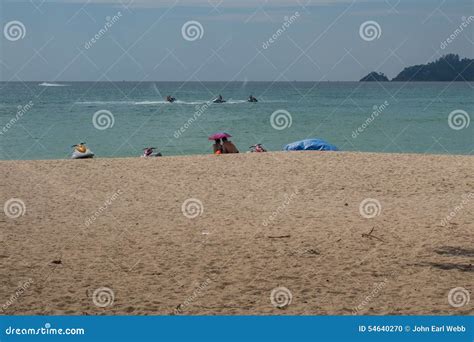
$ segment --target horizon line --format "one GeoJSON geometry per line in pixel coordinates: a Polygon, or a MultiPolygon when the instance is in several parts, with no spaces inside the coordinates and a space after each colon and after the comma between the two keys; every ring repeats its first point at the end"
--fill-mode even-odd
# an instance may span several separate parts
{"type": "Polygon", "coordinates": [[[0,80],[0,83],[49,83],[53,84],[66,83],[165,83],[163,82],[170,83],[225,83],[293,83],[297,82],[302,83],[447,83],[451,82],[466,83],[474,83],[474,81],[461,80],[441,81],[395,81],[391,80],[385,81],[371,81],[349,80],[327,80],[323,81],[319,80],[309,80],[277,81],[262,80],[254,81],[239,81],[217,80],[209,81],[211,80],[196,81],[168,80],[150,81],[128,80],[105,81],[83,80],[54,81],[35,80],[15,81],[4,81],[0,80]]]}

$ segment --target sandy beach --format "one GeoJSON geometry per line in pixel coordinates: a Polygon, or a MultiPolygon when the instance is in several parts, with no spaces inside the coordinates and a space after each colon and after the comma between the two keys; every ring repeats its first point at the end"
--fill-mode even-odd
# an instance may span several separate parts
{"type": "Polygon", "coordinates": [[[467,302],[466,293],[474,298],[474,158],[470,156],[295,152],[183,157],[33,161],[0,161],[0,200],[5,212],[0,216],[0,310],[1,314],[154,315],[276,314],[317,315],[386,314],[463,315],[474,314],[473,298],[467,302]],[[455,297],[449,291],[463,288],[455,297]]]}

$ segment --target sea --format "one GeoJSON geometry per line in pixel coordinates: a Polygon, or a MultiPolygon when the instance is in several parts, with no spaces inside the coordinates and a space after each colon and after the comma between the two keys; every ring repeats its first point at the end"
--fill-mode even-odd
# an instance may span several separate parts
{"type": "Polygon", "coordinates": [[[211,154],[212,150],[208,136],[216,132],[227,132],[241,152],[247,152],[250,146],[259,143],[270,151],[281,151],[286,144],[299,140],[316,138],[324,140],[344,151],[435,154],[452,154],[473,155],[474,149],[474,83],[462,82],[442,83],[362,82],[4,82],[0,84],[0,160],[37,159],[69,159],[74,144],[85,142],[97,157],[139,157],[145,147],[156,147],[165,156],[180,155],[211,154]],[[227,102],[219,104],[211,103],[220,93],[227,102]],[[173,104],[165,101],[167,95],[175,96],[176,100],[173,104]],[[257,103],[247,102],[250,93],[258,99],[257,103]]]}

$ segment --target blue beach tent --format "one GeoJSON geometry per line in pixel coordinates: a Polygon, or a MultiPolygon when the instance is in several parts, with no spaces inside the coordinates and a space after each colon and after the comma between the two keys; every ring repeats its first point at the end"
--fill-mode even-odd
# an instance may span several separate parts
{"type": "Polygon", "coordinates": [[[304,150],[325,151],[338,151],[338,148],[335,146],[330,144],[323,140],[319,139],[305,139],[307,140],[303,140],[291,143],[285,146],[284,149],[286,151],[297,151],[304,150]]]}

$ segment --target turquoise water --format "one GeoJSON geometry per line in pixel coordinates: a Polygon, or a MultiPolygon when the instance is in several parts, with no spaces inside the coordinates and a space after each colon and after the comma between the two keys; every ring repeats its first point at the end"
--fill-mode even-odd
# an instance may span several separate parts
{"type": "MultiPolygon", "coordinates": [[[[233,83],[217,82],[173,82],[63,83],[59,86],[37,82],[0,82],[0,159],[49,159],[68,158],[71,144],[85,141],[98,157],[127,157],[140,155],[144,146],[157,146],[165,155],[202,154],[211,153],[211,144],[206,137],[216,131],[226,131],[233,135],[232,139],[241,151],[246,151],[250,145],[261,142],[268,150],[280,150],[287,143],[306,138],[322,138],[346,151],[472,154],[474,150],[474,123],[467,124],[474,115],[474,83],[389,83],[323,82],[319,83],[287,82],[276,83],[264,82],[233,83]],[[110,112],[113,126],[102,130],[95,127],[93,121],[94,113],[105,110],[110,112]],[[452,129],[449,124],[448,115],[455,110],[463,110],[469,116],[456,119],[458,129],[452,129]],[[220,93],[230,102],[223,104],[206,104],[220,93]],[[283,117],[271,123],[272,112],[285,110],[283,117]],[[163,98],[169,94],[179,99],[175,104],[164,103],[163,98]],[[257,104],[244,101],[250,93],[260,100],[257,104]]],[[[99,119],[98,127],[105,122],[99,119]]]]}

